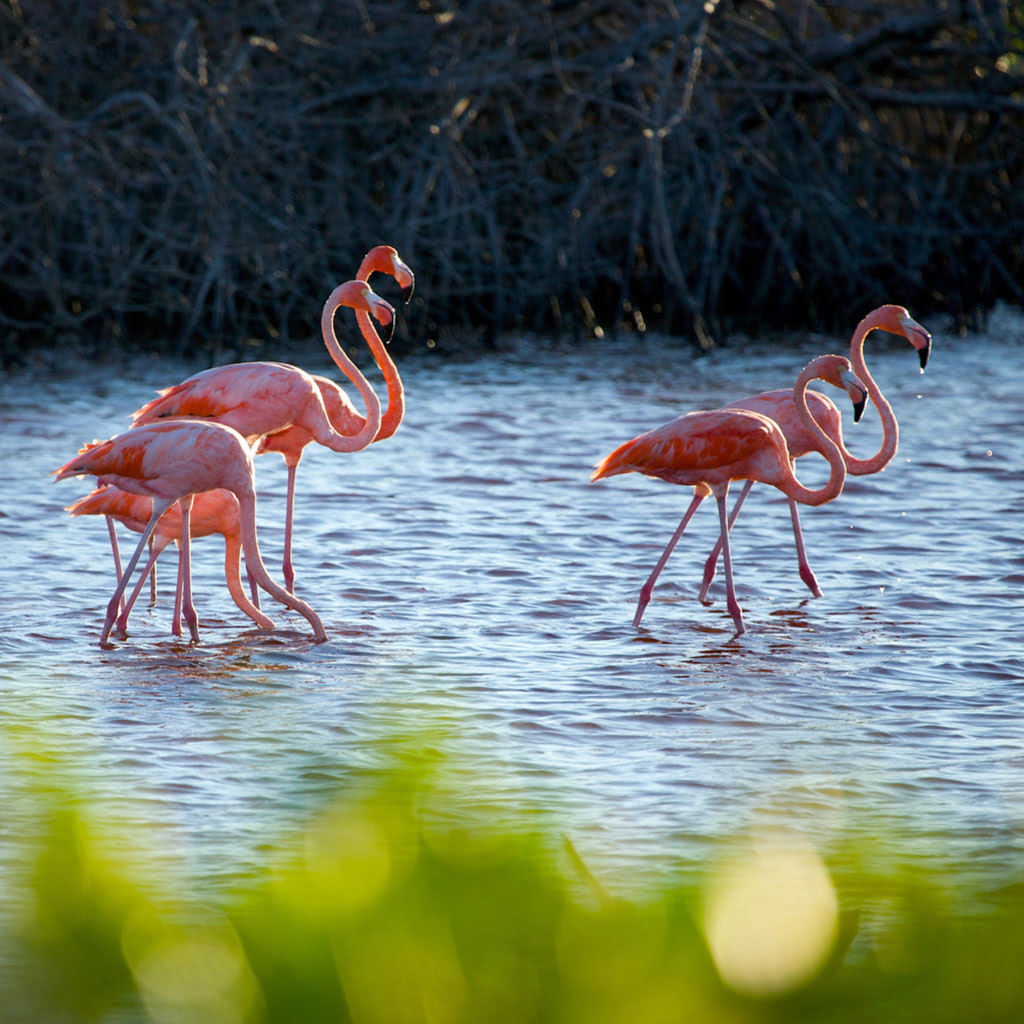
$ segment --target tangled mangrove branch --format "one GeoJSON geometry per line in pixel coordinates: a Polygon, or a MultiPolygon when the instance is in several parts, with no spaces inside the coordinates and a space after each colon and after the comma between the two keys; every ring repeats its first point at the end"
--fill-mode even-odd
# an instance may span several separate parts
{"type": "Polygon", "coordinates": [[[1024,302],[1024,10],[999,0],[814,3],[810,0],[691,2],[544,1],[528,14],[512,0],[387,0],[339,5],[293,0],[255,5],[238,0],[122,2],[71,5],[8,3],[0,11],[0,164],[4,179],[0,306],[6,355],[63,335],[178,352],[257,339],[271,350],[314,332],[321,301],[372,244],[389,240],[416,269],[418,298],[404,335],[413,341],[516,330],[594,333],[627,327],[687,334],[707,345],[733,328],[809,326],[846,329],[865,308],[888,300],[969,319],[1001,298],[1024,302]]]}

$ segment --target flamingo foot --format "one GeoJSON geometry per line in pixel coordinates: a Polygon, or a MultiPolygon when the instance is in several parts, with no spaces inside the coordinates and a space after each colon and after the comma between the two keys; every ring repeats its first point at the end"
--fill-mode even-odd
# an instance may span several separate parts
{"type": "MultiPolygon", "coordinates": [[[[182,617],[189,628],[192,643],[198,643],[200,639],[198,627],[198,617],[194,607],[190,602],[184,606],[182,610],[182,617]]],[[[181,635],[179,628],[178,635],[181,635]]]]}
{"type": "Polygon", "coordinates": [[[736,626],[736,637],[740,636],[747,631],[746,629],[741,608],[737,599],[733,588],[729,588],[729,592],[727,595],[727,606],[736,626]]]}
{"type": "Polygon", "coordinates": [[[115,621],[119,614],[122,595],[118,594],[117,600],[111,600],[108,604],[106,612],[104,624],[101,634],[100,643],[106,642],[110,634],[115,621]]]}
{"type": "Polygon", "coordinates": [[[736,628],[736,638],[746,633],[746,629],[741,610],[738,604],[733,604],[728,607],[734,621],[736,628]]]}
{"type": "Polygon", "coordinates": [[[636,610],[632,624],[634,628],[639,626],[646,608],[650,601],[652,596],[653,587],[645,584],[641,589],[636,610]]]}
{"type": "Polygon", "coordinates": [[[809,589],[813,597],[818,598],[823,596],[822,592],[814,574],[809,565],[804,565],[800,567],[800,577],[809,589]]]}

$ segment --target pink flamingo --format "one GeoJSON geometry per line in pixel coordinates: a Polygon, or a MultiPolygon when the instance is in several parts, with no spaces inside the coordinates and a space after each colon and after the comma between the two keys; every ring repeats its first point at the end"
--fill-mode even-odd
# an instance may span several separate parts
{"type": "Polygon", "coordinates": [[[831,468],[828,481],[820,489],[809,489],[797,481],[783,431],[773,419],[748,410],[729,408],[688,413],[623,444],[597,464],[591,480],[634,471],[671,482],[695,487],[692,502],[642,589],[632,625],[638,626],[660,573],[701,501],[713,493],[718,504],[725,569],[728,607],[740,636],[745,632],[742,612],[735,596],[726,503],[731,480],[752,479],[775,485],[789,497],[806,504],[819,505],[835,499],[842,491],[847,470],[838,447],[824,432],[809,412],[806,391],[811,379],[821,379],[848,392],[856,405],[863,406],[867,392],[851,371],[850,362],[842,356],[824,355],[813,360],[800,372],[792,391],[793,402],[805,427],[814,435],[831,468]]]}
{"type": "Polygon", "coordinates": [[[180,419],[142,425],[108,440],[85,445],[77,455],[53,473],[57,480],[88,474],[96,475],[100,486],[111,485],[130,492],[152,498],[152,514],[108,606],[100,642],[106,642],[119,611],[121,599],[143,552],[162,515],[177,501],[181,512],[181,547],[182,613],[195,643],[199,640],[198,623],[192,599],[190,554],[191,512],[194,494],[219,488],[230,490],[238,500],[241,541],[247,568],[263,589],[280,602],[302,614],[312,625],[315,641],[326,640],[325,630],[317,614],[304,602],[275,583],[268,574],[259,551],[256,528],[256,499],[252,453],[241,434],[232,428],[213,421],[180,419]]]}
{"type": "MultiPolygon", "coordinates": [[[[287,590],[294,592],[291,543],[296,472],[306,446],[316,439],[306,427],[297,423],[286,429],[266,436],[257,445],[257,454],[276,452],[283,456],[287,470],[287,490],[283,574],[287,590]]],[[[366,418],[357,411],[344,391],[331,379],[314,374],[313,379],[320,391],[328,419],[339,434],[353,436],[366,429],[366,418]]],[[[374,353],[387,385],[388,405],[382,415],[374,442],[393,436],[404,416],[404,389],[395,364],[383,346],[377,346],[374,353]]],[[[414,286],[414,276],[391,246],[381,245],[370,250],[361,263],[355,279],[367,281],[373,273],[385,273],[393,276],[403,290],[403,299],[408,302],[414,286]]],[[[369,338],[369,332],[375,332],[367,314],[357,309],[356,317],[364,337],[369,338]]],[[[325,342],[332,327],[329,323],[323,323],[325,342]]]]}
{"type": "MultiPolygon", "coordinates": [[[[321,320],[323,340],[335,363],[358,388],[368,411],[360,429],[349,436],[338,432],[327,415],[320,389],[310,374],[296,366],[274,362],[238,363],[209,368],[164,391],[132,415],[133,427],[173,417],[197,417],[220,422],[237,430],[251,443],[257,443],[265,437],[298,425],[319,443],[337,452],[361,451],[375,439],[381,422],[380,403],[372,387],[339,345],[332,321],[338,308],[343,305],[371,315],[391,333],[395,313],[391,305],[374,293],[365,281],[354,280],[335,287],[325,304],[321,320]]],[[[294,592],[294,575],[291,564],[291,532],[294,491],[290,488],[286,510],[284,574],[288,591],[294,592]]],[[[368,316],[359,323],[365,339],[379,362],[390,359],[368,316]]]]}
{"type": "MultiPolygon", "coordinates": [[[[190,536],[194,538],[220,534],[225,540],[224,572],[228,589],[235,604],[261,628],[273,628],[273,622],[249,601],[240,581],[241,537],[238,500],[232,492],[219,488],[194,495],[190,519],[190,536]]],[[[136,533],[143,533],[152,515],[153,501],[151,497],[131,493],[114,486],[98,487],[66,508],[72,516],[105,515],[109,524],[114,519],[136,533]]],[[[182,521],[179,507],[173,504],[160,518],[151,537],[149,558],[137,583],[115,624],[115,629],[124,633],[130,612],[141,591],[147,576],[155,580],[157,558],[172,543],[180,545],[182,521]]],[[[180,619],[183,581],[180,555],[172,633],[181,636],[180,619]]],[[[112,547],[119,584],[122,576],[116,541],[112,547]]]]}
{"type": "MultiPolygon", "coordinates": [[[[404,419],[404,389],[396,367],[387,350],[381,346],[372,350],[385,380],[389,405],[382,415],[375,442],[391,437],[404,419]]],[[[368,281],[373,273],[383,273],[392,276],[400,286],[405,304],[410,301],[414,287],[414,276],[408,266],[402,261],[394,247],[381,245],[373,248],[364,256],[356,275],[356,279],[368,281]]],[[[364,335],[374,328],[364,311],[356,309],[356,318],[364,335]]]]}
{"type": "MultiPolygon", "coordinates": [[[[810,390],[807,395],[813,416],[841,451],[849,474],[855,477],[878,473],[889,464],[897,452],[899,431],[895,414],[868,370],[863,353],[865,339],[872,330],[878,329],[902,336],[911,343],[918,353],[922,373],[925,369],[930,352],[931,337],[928,331],[914,320],[903,306],[884,305],[867,314],[859,323],[851,338],[850,359],[854,373],[867,388],[869,397],[878,410],[883,428],[883,443],[874,457],[859,460],[849,452],[843,441],[841,415],[828,396],[810,390]]],[[[782,429],[793,459],[820,451],[818,443],[799,418],[789,388],[761,393],[732,403],[727,407],[746,409],[760,413],[776,421],[782,429]]],[[[789,498],[789,505],[800,576],[815,597],[820,597],[822,593],[807,558],[796,500],[789,498]]],[[[705,564],[703,581],[698,599],[704,603],[714,577],[722,546],[720,538],[715,544],[705,564]]],[[[753,485],[753,480],[746,480],[728,520],[730,531],[753,485]]]]}

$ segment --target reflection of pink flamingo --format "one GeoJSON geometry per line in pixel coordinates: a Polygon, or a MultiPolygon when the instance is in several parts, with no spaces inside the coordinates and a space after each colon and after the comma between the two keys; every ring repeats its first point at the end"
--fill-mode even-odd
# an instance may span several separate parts
{"type": "MultiPolygon", "coordinates": [[[[255,607],[246,595],[240,580],[241,538],[238,501],[233,492],[220,488],[196,494],[193,499],[190,520],[190,534],[192,538],[221,534],[225,542],[224,572],[228,589],[236,605],[261,628],[273,628],[273,622],[255,607]]],[[[106,515],[108,522],[115,520],[137,533],[143,533],[152,515],[153,498],[127,492],[115,486],[99,487],[67,508],[72,516],[91,515],[106,515]]],[[[177,505],[172,505],[159,519],[151,538],[149,559],[125,607],[121,610],[114,628],[124,633],[130,612],[148,576],[155,579],[157,557],[172,543],[181,545],[181,512],[177,505]]],[[[172,634],[181,636],[180,618],[183,581],[179,556],[179,570],[172,627],[172,634]]],[[[113,550],[119,583],[121,576],[119,554],[115,546],[113,550]]]]}
{"type": "Polygon", "coordinates": [[[195,642],[199,638],[196,612],[192,601],[190,560],[190,515],[194,494],[219,488],[230,490],[238,500],[241,541],[247,569],[261,587],[279,601],[299,612],[311,623],[317,642],[327,638],[318,615],[305,603],[271,580],[260,555],[256,530],[256,501],[252,452],[239,432],[221,424],[203,420],[178,419],[139,426],[109,440],[88,444],[54,474],[57,480],[85,474],[96,475],[99,483],[152,498],[152,515],[107,607],[101,642],[106,641],[118,612],[120,602],[143,551],[164,512],[177,501],[181,511],[182,613],[195,642]]]}
{"type": "Polygon", "coordinates": [[[729,485],[733,479],[752,479],[772,484],[792,498],[806,504],[821,505],[841,494],[847,470],[839,450],[815,421],[808,408],[806,393],[810,380],[821,379],[848,391],[856,404],[865,402],[866,390],[852,373],[849,361],[842,356],[826,355],[815,359],[799,374],[791,395],[801,421],[817,439],[819,448],[830,464],[830,478],[821,489],[806,489],[796,478],[782,429],[772,420],[753,411],[729,408],[685,414],[622,445],[598,463],[590,480],[628,472],[638,472],[670,482],[694,487],[694,498],[641,591],[633,625],[638,627],[656,580],[702,499],[714,493],[718,504],[725,568],[728,607],[740,636],[745,630],[742,613],[735,595],[726,508],[729,485]]]}
{"type": "MultiPolygon", "coordinates": [[[[865,339],[872,330],[879,329],[905,337],[918,352],[922,373],[927,363],[931,344],[931,335],[900,306],[886,304],[866,315],[858,325],[851,339],[850,356],[853,372],[865,385],[870,399],[878,409],[883,429],[883,442],[876,455],[868,459],[859,459],[850,454],[843,441],[840,412],[830,399],[814,390],[807,393],[812,414],[828,436],[840,449],[850,475],[859,476],[880,472],[896,455],[898,444],[898,425],[894,412],[866,367],[863,352],[865,339]]],[[[818,443],[800,420],[789,388],[762,393],[730,404],[729,408],[739,408],[758,412],[776,421],[785,435],[792,460],[820,449],[818,443]]],[[[821,590],[807,560],[796,502],[790,497],[789,504],[800,575],[815,597],[821,597],[821,590]]],[[[723,546],[719,538],[707,560],[698,600],[704,601],[715,575],[717,561],[723,546]]],[[[729,519],[731,529],[754,482],[748,479],[740,492],[729,519]]]]}
{"type": "MultiPolygon", "coordinates": [[[[212,420],[231,426],[251,442],[297,425],[308,432],[314,440],[337,452],[359,451],[375,438],[380,424],[380,403],[370,384],[339,345],[333,326],[335,312],[341,304],[372,315],[389,330],[393,329],[394,311],[390,305],[374,293],[365,282],[353,280],[336,287],[324,305],[321,322],[324,341],[337,366],[356,384],[368,410],[361,429],[350,436],[339,433],[328,418],[321,392],[310,374],[296,366],[273,362],[234,363],[205,370],[168,389],[133,414],[134,427],[173,417],[194,417],[212,420]]],[[[292,509],[290,494],[286,517],[284,573],[288,590],[293,592],[294,578],[290,561],[292,509]]],[[[366,340],[378,361],[389,360],[384,345],[368,318],[359,322],[366,340]]]]}
{"type": "MultiPolygon", "coordinates": [[[[283,561],[283,573],[286,587],[293,592],[294,586],[291,552],[291,543],[296,471],[306,446],[316,439],[311,432],[299,423],[287,429],[265,436],[257,446],[257,453],[276,452],[283,455],[287,470],[286,522],[283,561]]],[[[360,415],[344,391],[330,378],[314,375],[313,379],[320,391],[328,418],[336,432],[348,436],[355,435],[366,428],[366,417],[360,415]]],[[[379,441],[394,435],[404,416],[404,389],[395,364],[383,346],[372,349],[387,385],[388,404],[380,419],[380,424],[374,440],[379,441]]],[[[402,262],[394,248],[381,245],[369,251],[360,265],[355,279],[367,281],[373,273],[385,273],[393,276],[402,289],[405,301],[409,301],[415,280],[410,269],[402,262]]],[[[366,313],[357,309],[356,316],[365,338],[375,331],[366,313]]],[[[326,342],[329,325],[323,324],[326,342]]]]}

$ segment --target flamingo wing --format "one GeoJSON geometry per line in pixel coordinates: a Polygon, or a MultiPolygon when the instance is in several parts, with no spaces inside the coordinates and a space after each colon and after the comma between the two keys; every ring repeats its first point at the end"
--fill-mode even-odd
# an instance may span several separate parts
{"type": "Polygon", "coordinates": [[[634,471],[678,483],[691,484],[699,482],[703,476],[739,463],[782,438],[779,429],[770,419],[749,411],[734,408],[689,413],[625,443],[598,463],[590,479],[595,480],[616,474],[634,471]]]}

